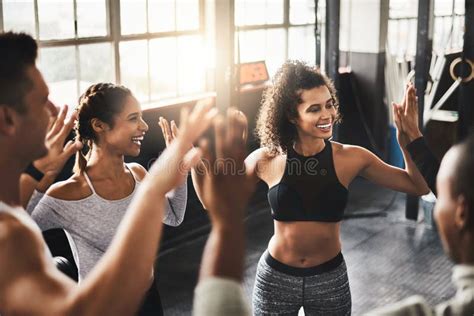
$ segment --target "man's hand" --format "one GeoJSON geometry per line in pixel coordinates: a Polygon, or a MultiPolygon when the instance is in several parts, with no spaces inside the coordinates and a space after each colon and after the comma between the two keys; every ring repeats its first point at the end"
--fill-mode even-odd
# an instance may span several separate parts
{"type": "Polygon", "coordinates": [[[243,113],[234,109],[229,109],[225,121],[222,117],[215,120],[215,153],[211,152],[210,146],[208,141],[201,141],[201,145],[203,152],[203,160],[207,167],[207,172],[200,178],[201,184],[202,200],[208,211],[213,225],[222,228],[229,227],[233,225],[240,225],[243,219],[244,211],[250,197],[254,190],[255,183],[249,183],[246,177],[244,160],[247,155],[246,145],[247,135],[247,119],[243,113]]]}
{"type": "Polygon", "coordinates": [[[47,155],[33,162],[35,167],[48,177],[55,177],[60,173],[68,159],[79,150],[82,148],[82,144],[78,141],[69,140],[65,145],[64,142],[71,131],[77,118],[76,112],[72,115],[66,123],[65,120],[68,110],[66,105],[61,108],[58,116],[52,118],[52,123],[50,124],[50,128],[46,136],[46,146],[48,149],[47,155]]]}

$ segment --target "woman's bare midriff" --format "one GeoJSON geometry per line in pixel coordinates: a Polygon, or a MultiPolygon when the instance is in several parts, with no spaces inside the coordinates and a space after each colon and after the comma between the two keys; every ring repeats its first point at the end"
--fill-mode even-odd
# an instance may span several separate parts
{"type": "Polygon", "coordinates": [[[274,227],[275,233],[269,242],[268,249],[272,257],[281,262],[289,266],[305,268],[306,267],[312,267],[328,261],[338,255],[341,250],[340,237],[339,239],[340,222],[334,223],[307,221],[284,222],[278,221],[274,221],[274,227]]]}

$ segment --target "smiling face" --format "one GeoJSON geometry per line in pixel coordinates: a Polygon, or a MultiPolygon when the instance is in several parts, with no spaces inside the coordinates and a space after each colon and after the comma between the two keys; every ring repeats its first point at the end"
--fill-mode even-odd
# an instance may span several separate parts
{"type": "Polygon", "coordinates": [[[113,127],[107,126],[104,131],[99,133],[99,142],[100,146],[104,146],[121,155],[130,156],[138,156],[140,152],[143,139],[148,129],[148,126],[143,119],[141,108],[137,100],[132,95],[126,96],[126,99],[122,111],[115,116],[113,122],[113,127]]]}
{"type": "Polygon", "coordinates": [[[310,136],[314,138],[329,139],[332,135],[333,125],[337,117],[337,111],[334,105],[334,101],[326,85],[321,86],[306,90],[301,90],[301,103],[297,105],[298,116],[293,122],[296,126],[299,138],[310,136]]]}

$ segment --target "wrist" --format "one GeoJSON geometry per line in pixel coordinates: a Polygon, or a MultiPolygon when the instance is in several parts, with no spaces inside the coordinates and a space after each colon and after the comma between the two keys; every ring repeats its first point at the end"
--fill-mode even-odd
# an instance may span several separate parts
{"type": "Polygon", "coordinates": [[[34,163],[30,163],[26,169],[25,169],[24,173],[29,175],[30,176],[38,182],[39,182],[43,179],[44,175],[45,174],[35,167],[34,163]]]}
{"type": "Polygon", "coordinates": [[[407,134],[409,142],[412,142],[417,139],[423,136],[420,130],[418,129],[411,131],[407,131],[407,134]]]}

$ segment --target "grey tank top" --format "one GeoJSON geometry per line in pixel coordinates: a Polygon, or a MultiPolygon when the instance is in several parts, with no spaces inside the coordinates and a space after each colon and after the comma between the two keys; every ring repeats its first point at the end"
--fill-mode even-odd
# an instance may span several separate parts
{"type": "MultiPolygon", "coordinates": [[[[123,217],[140,183],[134,176],[135,184],[132,194],[117,200],[107,200],[97,194],[88,176],[84,173],[85,178],[93,194],[79,200],[63,200],[35,192],[29,203],[27,211],[31,212],[32,217],[43,231],[48,229],[59,228],[65,229],[72,237],[74,244],[72,248],[75,253],[75,260],[78,267],[80,280],[84,278],[92,269],[108,248],[123,217]]],[[[168,194],[165,209],[164,223],[171,226],[178,226],[183,220],[186,208],[187,192],[187,183],[185,183],[168,194]]]]}

